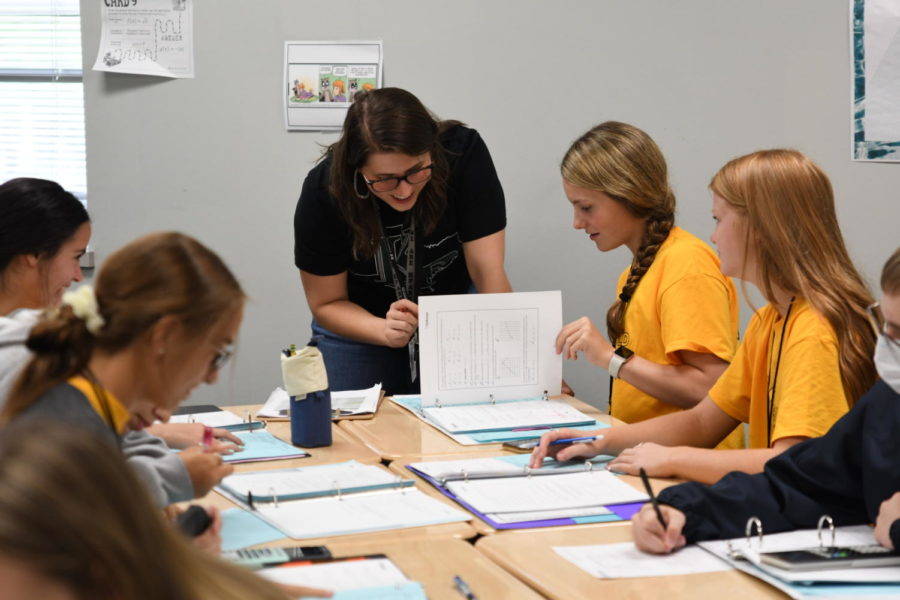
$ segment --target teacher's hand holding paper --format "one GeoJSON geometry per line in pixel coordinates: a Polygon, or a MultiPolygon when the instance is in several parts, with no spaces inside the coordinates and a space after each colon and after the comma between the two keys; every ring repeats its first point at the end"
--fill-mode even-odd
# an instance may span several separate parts
{"type": "Polygon", "coordinates": [[[406,346],[418,327],[418,305],[407,299],[400,299],[391,304],[385,318],[384,331],[385,344],[389,347],[400,348],[406,346]]]}

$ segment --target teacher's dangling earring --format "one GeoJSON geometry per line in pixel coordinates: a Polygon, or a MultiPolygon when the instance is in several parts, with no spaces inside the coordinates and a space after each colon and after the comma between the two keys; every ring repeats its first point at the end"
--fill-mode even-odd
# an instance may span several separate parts
{"type": "Polygon", "coordinates": [[[361,179],[365,182],[364,178],[357,169],[354,174],[354,181],[353,185],[354,191],[356,195],[359,199],[365,199],[369,197],[370,193],[367,186],[364,194],[361,194],[358,189],[358,180],[361,179]]]}

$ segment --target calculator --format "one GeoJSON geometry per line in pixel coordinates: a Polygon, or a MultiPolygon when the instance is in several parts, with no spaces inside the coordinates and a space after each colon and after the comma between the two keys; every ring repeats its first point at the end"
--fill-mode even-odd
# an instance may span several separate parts
{"type": "Polygon", "coordinates": [[[222,557],[252,569],[260,569],[265,567],[274,566],[290,562],[301,561],[323,561],[331,559],[331,552],[324,546],[299,546],[297,547],[269,547],[254,549],[242,549],[233,551],[223,552],[222,557]]]}
{"type": "Polygon", "coordinates": [[[787,570],[810,570],[857,567],[879,567],[900,565],[900,554],[877,544],[841,547],[831,546],[817,547],[793,551],[765,553],[760,554],[761,562],[787,570]]]}

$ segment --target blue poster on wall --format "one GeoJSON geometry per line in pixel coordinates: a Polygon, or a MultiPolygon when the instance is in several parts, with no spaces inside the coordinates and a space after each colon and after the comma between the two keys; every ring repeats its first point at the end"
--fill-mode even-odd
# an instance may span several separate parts
{"type": "Polygon", "coordinates": [[[900,162],[900,4],[894,0],[851,0],[851,39],[853,62],[853,102],[852,159],[860,161],[879,161],[900,162]]]}

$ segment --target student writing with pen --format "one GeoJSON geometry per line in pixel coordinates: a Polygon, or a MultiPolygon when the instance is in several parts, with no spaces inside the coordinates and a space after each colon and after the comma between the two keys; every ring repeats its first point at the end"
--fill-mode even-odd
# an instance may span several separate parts
{"type": "Polygon", "coordinates": [[[850,411],[823,436],[794,446],[767,463],[763,473],[748,475],[740,472],[730,473],[712,486],[689,483],[668,488],[659,494],[660,507],[665,523],[661,525],[646,505],[633,519],[634,540],[638,548],[650,553],[668,553],[692,542],[742,536],[746,522],[752,515],[759,518],[766,533],[815,527],[821,515],[828,514],[837,526],[875,523],[874,535],[879,544],[895,550],[900,549],[900,384],[900,251],[899,247],[883,267],[881,278],[882,300],[870,308],[873,329],[879,333],[873,361],[881,378],[850,411]]]}
{"type": "Polygon", "coordinates": [[[650,476],[672,476],[712,483],[731,471],[760,472],[766,461],[806,439],[822,436],[876,379],[871,357],[875,339],[865,309],[873,300],[848,256],[837,222],[831,186],[825,174],[803,154],[790,150],[766,150],[734,159],[718,171],[711,183],[715,229],[712,238],[720,253],[722,272],[756,285],[769,302],[752,319],[734,360],[700,404],[686,411],[601,431],[603,439],[556,448],[549,445],[555,439],[585,434],[564,429],[545,434],[532,456],[533,468],[549,455],[564,460],[601,454],[619,454],[609,465],[609,469],[636,475],[642,466],[650,476]],[[749,450],[711,450],[741,422],[749,423],[749,450]]]}
{"type": "MultiPolygon", "coordinates": [[[[617,285],[617,297],[607,311],[606,337],[587,316],[565,325],[557,337],[556,350],[568,359],[577,360],[579,353],[594,365],[607,370],[611,377],[610,414],[629,424],[690,408],[698,404],[731,361],[737,348],[738,318],[737,292],[731,280],[720,271],[718,259],[706,243],[675,225],[675,198],[669,183],[665,158],[655,142],[643,131],[629,124],[609,121],[593,127],[574,142],[564,156],[561,166],[564,190],[574,210],[574,227],[585,231],[598,250],[605,253],[624,246],[632,253],[632,263],[622,272],[617,285]]],[[[722,448],[743,448],[743,433],[739,428],[719,443],[722,448]]]]}

